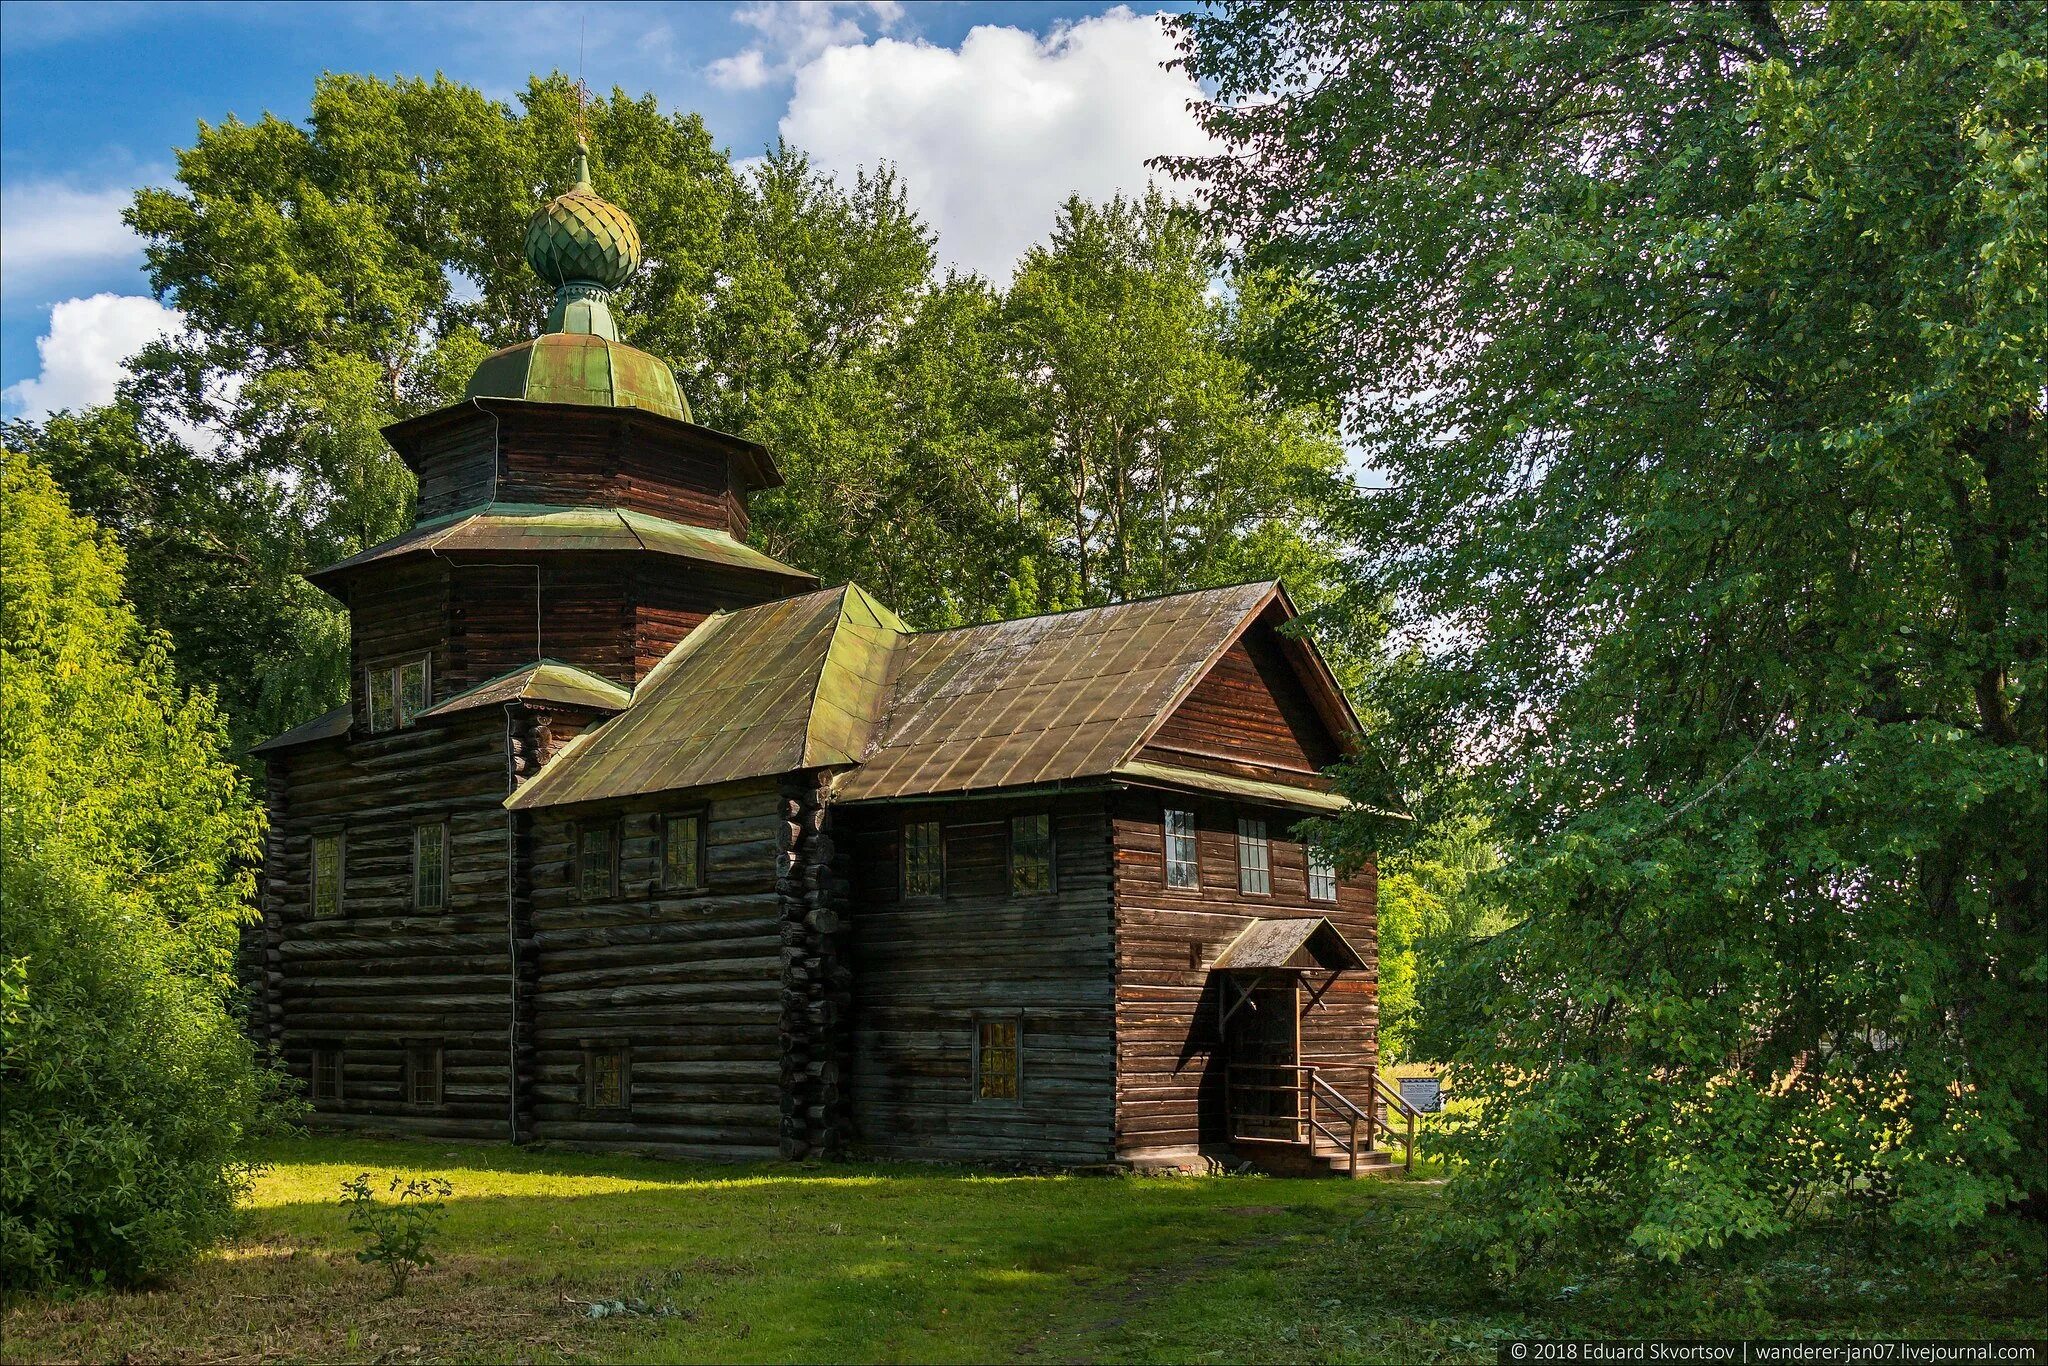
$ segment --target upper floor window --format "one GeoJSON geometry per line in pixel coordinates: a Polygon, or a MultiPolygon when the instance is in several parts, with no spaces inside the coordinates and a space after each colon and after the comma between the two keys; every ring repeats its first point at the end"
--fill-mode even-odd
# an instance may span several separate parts
{"type": "Polygon", "coordinates": [[[413,897],[415,908],[423,910],[442,909],[446,903],[447,879],[447,826],[440,821],[416,826],[414,832],[414,878],[413,897]]]}
{"type": "Polygon", "coordinates": [[[314,918],[332,918],[342,914],[344,842],[342,832],[314,834],[311,844],[311,907],[314,918]]]}
{"type": "Polygon", "coordinates": [[[1051,822],[1049,812],[1012,817],[1010,824],[1010,879],[1012,895],[1030,895],[1050,893],[1053,889],[1053,846],[1051,822]]]}
{"type": "Polygon", "coordinates": [[[1166,885],[1171,888],[1193,889],[1199,887],[1199,877],[1195,819],[1192,811],[1167,809],[1163,813],[1166,878],[1166,885]]]}
{"type": "Polygon", "coordinates": [[[366,669],[369,727],[373,733],[411,725],[420,712],[426,709],[429,699],[430,670],[428,656],[376,665],[366,669]]]}
{"type": "Polygon", "coordinates": [[[580,894],[586,900],[609,898],[615,892],[615,831],[610,824],[590,824],[580,827],[577,849],[577,881],[580,894]]]}
{"type": "Polygon", "coordinates": [[[1261,818],[1239,818],[1238,823],[1238,856],[1240,893],[1246,895],[1271,895],[1269,844],[1265,821],[1261,818]]]}
{"type": "Polygon", "coordinates": [[[704,859],[705,821],[700,814],[668,815],[663,821],[662,868],[662,887],[667,890],[699,891],[704,885],[704,859]]]}
{"type": "Polygon", "coordinates": [[[943,839],[940,823],[935,821],[905,823],[903,830],[903,893],[906,898],[933,898],[943,895],[944,877],[943,839]]]}
{"type": "Polygon", "coordinates": [[[1308,893],[1311,900],[1333,902],[1337,900],[1337,872],[1334,856],[1328,851],[1312,844],[1307,851],[1308,893]]]}
{"type": "Polygon", "coordinates": [[[1020,1093],[1021,1071],[1020,1022],[1015,1017],[977,1020],[975,1044],[975,1095],[977,1100],[1018,1100],[1020,1093]]]}

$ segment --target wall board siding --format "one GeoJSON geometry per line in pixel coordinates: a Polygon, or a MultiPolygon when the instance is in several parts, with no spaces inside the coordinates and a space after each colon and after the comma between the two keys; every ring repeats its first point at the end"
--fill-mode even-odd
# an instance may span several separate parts
{"type": "Polygon", "coordinates": [[[852,1104],[856,1140],[865,1148],[889,1156],[1088,1164],[1111,1160],[1113,1086],[1109,828],[1101,794],[1035,801],[844,808],[837,815],[853,881],[854,1049],[852,1104]],[[1048,895],[1011,899],[998,835],[1011,815],[1051,809],[1054,816],[1055,886],[1048,895]],[[1015,1103],[976,1100],[973,1083],[973,1030],[978,1014],[1021,1020],[1022,1094],[1015,1103]],[[949,896],[905,902],[897,896],[898,831],[902,821],[936,819],[948,826],[949,896]]]}
{"type": "Polygon", "coordinates": [[[1270,627],[1258,623],[1228,649],[1160,727],[1141,754],[1160,763],[1235,771],[1256,768],[1283,770],[1285,781],[1321,789],[1330,785],[1320,771],[1341,755],[1270,627]]]}
{"type": "Polygon", "coordinates": [[[1338,1088],[1359,1099],[1376,1051],[1377,1005],[1367,985],[1376,979],[1376,874],[1370,866],[1340,880],[1336,903],[1309,900],[1304,847],[1284,837],[1299,814],[1136,790],[1119,794],[1113,811],[1117,902],[1116,975],[1117,1092],[1116,1144],[1119,1155],[1222,1144],[1222,1060],[1217,1049],[1218,986],[1206,966],[1253,918],[1327,917],[1365,957],[1373,973],[1352,975],[1303,1016],[1301,1027],[1302,1062],[1318,1064],[1338,1088]],[[1168,806],[1195,812],[1201,887],[1193,892],[1166,887],[1161,811],[1168,806]],[[1269,828],[1272,893],[1268,897],[1239,894],[1236,823],[1239,814],[1264,816],[1269,828]]]}

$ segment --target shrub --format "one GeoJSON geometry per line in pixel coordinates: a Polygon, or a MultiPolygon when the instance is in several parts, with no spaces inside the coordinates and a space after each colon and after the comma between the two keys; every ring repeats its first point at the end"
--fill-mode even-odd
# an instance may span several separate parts
{"type": "Polygon", "coordinates": [[[346,1210],[349,1230],[367,1238],[366,1247],[357,1253],[358,1263],[383,1266],[390,1278],[389,1296],[402,1295],[411,1274],[436,1262],[427,1242],[436,1232],[452,1186],[446,1179],[392,1177],[387,1189],[395,1197],[389,1204],[381,1200],[371,1186],[368,1172],[342,1184],[340,1200],[346,1210]]]}
{"type": "Polygon", "coordinates": [[[72,515],[44,471],[20,457],[5,455],[0,520],[6,591],[0,606],[0,840],[0,1217],[0,1283],[18,1289],[56,1280],[130,1283],[160,1274],[230,1228],[244,1173],[238,1162],[267,1086],[231,1013],[233,960],[261,821],[225,751],[221,719],[210,698],[178,689],[163,643],[144,634],[121,599],[121,555],[89,521],[72,515]]]}

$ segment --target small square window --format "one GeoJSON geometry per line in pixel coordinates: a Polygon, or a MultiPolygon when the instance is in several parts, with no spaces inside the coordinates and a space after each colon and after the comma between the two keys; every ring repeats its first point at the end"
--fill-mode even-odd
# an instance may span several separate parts
{"type": "Polygon", "coordinates": [[[1311,900],[1331,902],[1337,901],[1337,874],[1334,856],[1320,847],[1311,845],[1307,851],[1308,893],[1311,900]]]}
{"type": "Polygon", "coordinates": [[[627,1051],[619,1047],[586,1049],[584,1057],[584,1108],[595,1111],[622,1111],[628,1109],[629,1085],[629,1067],[627,1051]]]}
{"type": "Polygon", "coordinates": [[[424,910],[442,909],[446,902],[447,864],[447,827],[444,823],[436,822],[415,827],[414,871],[414,903],[416,908],[424,910]]]}
{"type": "Polygon", "coordinates": [[[443,1102],[443,1048],[438,1044],[414,1044],[407,1047],[405,1078],[405,1093],[407,1102],[416,1106],[437,1106],[443,1102]]]}
{"type": "Polygon", "coordinates": [[[1054,890],[1052,830],[1049,813],[1012,817],[1010,825],[1011,845],[1011,894],[1017,896],[1047,894],[1054,890]]]}
{"type": "Polygon", "coordinates": [[[1240,818],[1238,822],[1238,853],[1240,893],[1246,895],[1271,895],[1270,876],[1269,847],[1265,821],[1260,818],[1240,818]]]}
{"type": "Polygon", "coordinates": [[[388,667],[376,667],[367,670],[367,686],[369,727],[372,732],[385,732],[397,726],[393,670],[388,667]]]}
{"type": "Polygon", "coordinates": [[[418,714],[427,708],[429,677],[428,660],[423,657],[398,666],[396,673],[396,720],[399,727],[410,726],[418,714]]]}
{"type": "Polygon", "coordinates": [[[943,843],[940,823],[934,821],[907,823],[903,829],[904,895],[908,898],[933,898],[943,895],[943,843]]]}
{"type": "Polygon", "coordinates": [[[1167,887],[1181,889],[1199,888],[1199,877],[1195,819],[1191,811],[1166,809],[1163,816],[1167,887]]]}
{"type": "Polygon", "coordinates": [[[586,826],[581,829],[578,842],[578,885],[582,897],[587,900],[608,898],[614,894],[615,880],[615,845],[613,828],[607,824],[586,826]]]}
{"type": "Polygon", "coordinates": [[[339,1048],[316,1048],[312,1055],[310,1097],[314,1102],[343,1100],[343,1056],[339,1048]]]}
{"type": "Polygon", "coordinates": [[[703,888],[704,820],[699,814],[666,816],[663,827],[662,886],[668,890],[697,890],[703,888]]]}
{"type": "Polygon", "coordinates": [[[978,1100],[1017,1100],[1020,1094],[1020,1023],[1015,1018],[978,1020],[976,1024],[975,1093],[978,1100]]]}
{"type": "Polygon", "coordinates": [[[343,908],[342,896],[344,848],[343,837],[340,832],[313,835],[311,851],[312,914],[316,920],[341,916],[343,908]]]}

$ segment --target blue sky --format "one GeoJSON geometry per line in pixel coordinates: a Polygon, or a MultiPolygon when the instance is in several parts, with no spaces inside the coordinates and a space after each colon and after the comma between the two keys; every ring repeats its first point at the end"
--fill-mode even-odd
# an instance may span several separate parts
{"type": "Polygon", "coordinates": [[[70,4],[9,0],[0,4],[0,411],[9,417],[105,399],[125,355],[179,319],[149,297],[137,240],[119,224],[119,210],[138,185],[166,182],[200,120],[304,116],[315,77],[324,70],[453,77],[509,100],[533,72],[577,70],[579,35],[589,84],[655,94],[668,107],[696,110],[737,158],[756,154],[780,133],[841,173],[885,159],[899,164],[947,259],[996,275],[1051,224],[1053,206],[1071,189],[1097,197],[1146,183],[1145,157],[1203,145],[1184,104],[1194,88],[1160,64],[1172,51],[1154,16],[1179,4],[976,3],[396,4],[70,4]]]}

